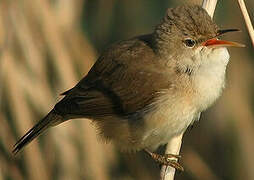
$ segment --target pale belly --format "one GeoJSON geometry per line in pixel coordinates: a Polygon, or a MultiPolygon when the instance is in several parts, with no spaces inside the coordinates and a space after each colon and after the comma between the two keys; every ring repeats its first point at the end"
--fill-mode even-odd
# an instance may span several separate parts
{"type": "Polygon", "coordinates": [[[161,145],[166,144],[173,137],[184,132],[187,128],[199,115],[195,108],[189,104],[188,100],[182,98],[175,101],[171,97],[170,99],[167,94],[164,100],[163,95],[162,98],[155,108],[150,110],[142,119],[143,120],[138,120],[139,123],[131,125],[131,123],[126,123],[132,120],[123,121],[125,120],[116,120],[111,118],[107,118],[107,123],[100,124],[100,128],[102,128],[103,135],[108,139],[113,140],[116,145],[123,151],[135,151],[140,150],[145,148],[149,149],[153,151],[157,149],[161,145]],[[112,119],[112,123],[108,122],[112,119]]]}
{"type": "Polygon", "coordinates": [[[156,111],[152,112],[146,116],[146,125],[144,131],[143,137],[142,138],[142,142],[143,146],[153,150],[157,149],[161,145],[166,144],[171,138],[184,132],[187,128],[199,115],[195,107],[191,105],[191,103],[187,100],[183,98],[179,99],[175,101],[171,98],[167,100],[165,99],[161,101],[156,111]]]}

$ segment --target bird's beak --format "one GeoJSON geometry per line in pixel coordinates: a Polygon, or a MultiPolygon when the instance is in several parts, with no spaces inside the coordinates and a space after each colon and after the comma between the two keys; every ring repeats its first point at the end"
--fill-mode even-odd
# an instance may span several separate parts
{"type": "MultiPolygon", "coordinates": [[[[235,42],[230,41],[220,40],[216,38],[211,38],[213,39],[210,39],[206,41],[202,44],[203,46],[212,47],[230,47],[228,46],[235,47],[246,47],[244,46],[246,45],[235,42]]],[[[217,35],[218,36],[219,36],[226,33],[231,32],[240,32],[240,30],[236,29],[227,29],[223,30],[218,30],[217,35]]]]}
{"type": "Polygon", "coordinates": [[[244,46],[246,45],[242,44],[235,42],[230,41],[220,40],[216,38],[212,38],[214,39],[210,39],[204,42],[202,45],[208,47],[246,47],[244,46]]]}

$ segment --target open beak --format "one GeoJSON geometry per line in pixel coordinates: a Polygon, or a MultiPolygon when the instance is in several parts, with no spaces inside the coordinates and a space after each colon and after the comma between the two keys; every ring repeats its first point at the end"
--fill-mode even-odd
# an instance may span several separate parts
{"type": "Polygon", "coordinates": [[[235,42],[230,41],[220,40],[216,38],[212,38],[214,39],[210,39],[204,42],[203,45],[203,46],[212,47],[246,47],[244,46],[246,45],[235,42]]]}
{"type": "MultiPolygon", "coordinates": [[[[216,38],[211,38],[213,39],[209,39],[202,44],[203,46],[212,47],[246,47],[244,46],[246,45],[242,44],[235,42],[230,41],[220,40],[216,38]]],[[[227,29],[225,30],[219,30],[217,36],[219,36],[226,33],[231,32],[241,31],[237,29],[227,29]]]]}

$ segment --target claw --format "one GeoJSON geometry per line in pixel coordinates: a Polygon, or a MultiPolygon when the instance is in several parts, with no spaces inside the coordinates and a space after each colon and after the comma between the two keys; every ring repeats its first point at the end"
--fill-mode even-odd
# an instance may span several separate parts
{"type": "Polygon", "coordinates": [[[164,165],[173,167],[174,168],[181,171],[184,171],[184,168],[177,162],[177,158],[178,159],[182,157],[180,155],[168,154],[162,155],[151,152],[145,149],[146,154],[147,153],[157,162],[164,165]]]}
{"type": "Polygon", "coordinates": [[[176,161],[172,160],[169,162],[164,164],[164,165],[173,167],[174,168],[180,171],[184,171],[184,168],[176,161]]]}
{"type": "Polygon", "coordinates": [[[164,156],[169,159],[173,158],[180,159],[181,157],[181,155],[169,154],[165,154],[164,156]]]}

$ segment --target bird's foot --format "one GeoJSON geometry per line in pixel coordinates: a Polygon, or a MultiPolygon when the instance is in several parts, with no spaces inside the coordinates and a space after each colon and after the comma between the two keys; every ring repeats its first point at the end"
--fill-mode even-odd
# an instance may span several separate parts
{"type": "Polygon", "coordinates": [[[182,157],[180,155],[168,154],[162,155],[151,152],[145,149],[145,152],[149,154],[155,161],[163,165],[170,166],[178,170],[183,171],[184,171],[184,168],[177,162],[177,158],[178,159],[182,157]]]}

